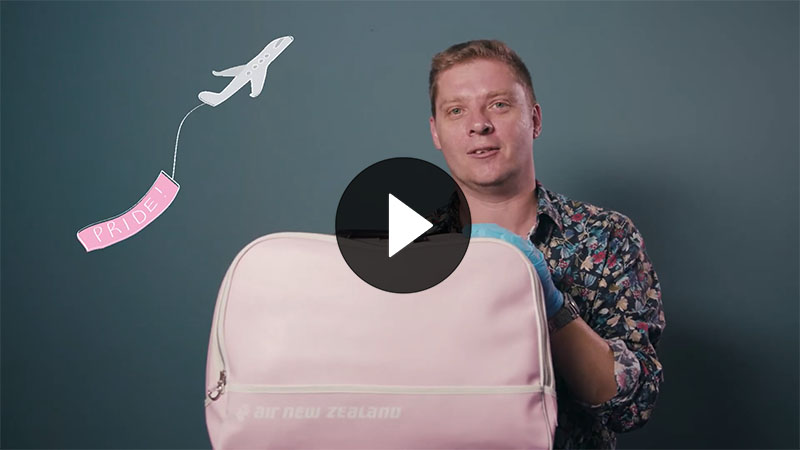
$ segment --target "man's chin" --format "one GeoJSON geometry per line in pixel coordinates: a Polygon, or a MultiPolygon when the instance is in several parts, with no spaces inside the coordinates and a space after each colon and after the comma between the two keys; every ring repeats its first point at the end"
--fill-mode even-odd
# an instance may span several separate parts
{"type": "Polygon", "coordinates": [[[492,191],[503,190],[510,185],[511,175],[496,177],[492,178],[476,179],[470,180],[470,183],[468,183],[473,189],[480,190],[490,190],[492,191]]]}
{"type": "Polygon", "coordinates": [[[472,174],[464,177],[460,176],[454,176],[458,184],[467,189],[477,192],[486,192],[497,193],[504,192],[510,189],[513,190],[516,183],[515,178],[520,174],[515,171],[510,171],[506,173],[494,173],[472,174]]]}
{"type": "Polygon", "coordinates": [[[488,189],[499,188],[505,184],[500,180],[494,180],[490,181],[476,181],[470,184],[476,188],[488,189]]]}

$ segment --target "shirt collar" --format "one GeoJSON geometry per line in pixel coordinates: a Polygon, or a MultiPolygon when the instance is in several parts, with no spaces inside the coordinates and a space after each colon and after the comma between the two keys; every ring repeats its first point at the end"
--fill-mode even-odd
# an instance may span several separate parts
{"type": "Polygon", "coordinates": [[[542,217],[548,217],[557,227],[563,234],[563,226],[560,215],[556,210],[551,199],[549,191],[543,187],[542,183],[537,178],[536,183],[536,193],[538,197],[537,214],[537,224],[529,231],[529,237],[533,235],[535,228],[539,226],[542,217]]]}
{"type": "MultiPolygon", "coordinates": [[[[555,224],[563,235],[564,230],[560,214],[557,211],[553,203],[552,193],[546,189],[538,179],[536,181],[536,192],[538,196],[537,215],[537,224],[532,227],[528,234],[528,238],[531,239],[535,232],[540,233],[548,230],[536,230],[542,222],[550,222],[543,226],[548,227],[555,224]]],[[[456,231],[461,233],[461,225],[456,220],[458,212],[459,197],[455,191],[451,196],[447,206],[438,209],[430,219],[434,224],[433,233],[456,231]]]]}

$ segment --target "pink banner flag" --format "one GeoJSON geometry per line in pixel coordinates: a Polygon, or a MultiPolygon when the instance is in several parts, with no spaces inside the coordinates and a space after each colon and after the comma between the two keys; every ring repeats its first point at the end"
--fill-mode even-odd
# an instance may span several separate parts
{"type": "Polygon", "coordinates": [[[175,198],[180,187],[172,178],[162,170],[153,185],[138,203],[124,213],[109,219],[82,228],[77,234],[78,239],[88,252],[106,247],[131,237],[148,225],[164,212],[175,198]]]}

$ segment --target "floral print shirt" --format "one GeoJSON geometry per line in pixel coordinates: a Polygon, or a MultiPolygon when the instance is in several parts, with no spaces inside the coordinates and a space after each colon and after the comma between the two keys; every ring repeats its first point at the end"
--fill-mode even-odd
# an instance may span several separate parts
{"type": "Polygon", "coordinates": [[[616,433],[640,428],[648,421],[655,406],[660,385],[664,378],[662,366],[655,351],[665,326],[659,281],[646,251],[643,237],[628,217],[617,212],[574,200],[548,190],[537,179],[538,207],[538,224],[529,236],[548,261],[554,283],[559,290],[572,297],[579,307],[584,321],[599,335],[607,341],[614,354],[617,395],[607,402],[597,405],[587,405],[571,397],[563,379],[556,374],[556,386],[558,402],[558,423],[554,444],[556,448],[616,448],[616,433]]]}
{"type": "MultiPolygon", "coordinates": [[[[665,326],[660,286],[655,270],[647,255],[643,238],[629,218],[617,212],[574,200],[548,190],[537,179],[538,220],[528,237],[543,253],[548,262],[554,283],[559,290],[573,299],[579,307],[582,319],[600,336],[606,340],[614,355],[617,394],[605,403],[594,405],[586,404],[574,398],[556,368],[556,385],[558,408],[558,423],[553,447],[561,449],[603,449],[616,447],[616,434],[642,427],[652,414],[664,376],[656,351],[657,345],[665,326]]],[[[434,222],[435,228],[441,229],[443,222],[434,222]]]]}

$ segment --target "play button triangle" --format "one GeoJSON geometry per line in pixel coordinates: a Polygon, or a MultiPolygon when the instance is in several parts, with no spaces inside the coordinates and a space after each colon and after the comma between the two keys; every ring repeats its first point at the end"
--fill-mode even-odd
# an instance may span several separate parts
{"type": "Polygon", "coordinates": [[[390,193],[389,196],[389,238],[388,255],[390,258],[432,227],[434,225],[390,193]]]}

